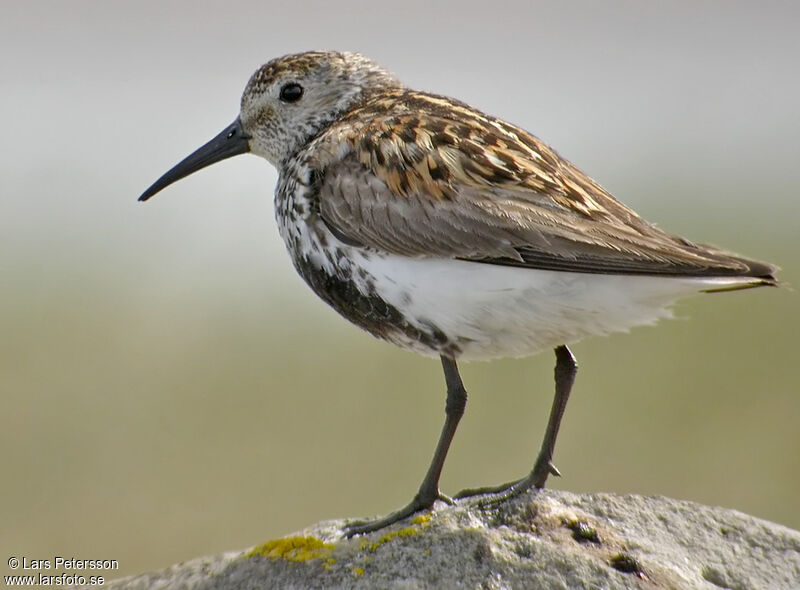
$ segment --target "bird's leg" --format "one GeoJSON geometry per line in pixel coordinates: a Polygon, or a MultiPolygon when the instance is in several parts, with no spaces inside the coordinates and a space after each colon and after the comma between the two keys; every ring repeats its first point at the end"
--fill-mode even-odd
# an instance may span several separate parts
{"type": "Polygon", "coordinates": [[[523,479],[493,487],[463,490],[456,495],[457,499],[478,495],[491,494],[501,494],[497,500],[502,501],[515,496],[533,487],[538,488],[543,488],[549,475],[561,475],[552,461],[557,436],[564,413],[577,372],[577,364],[575,358],[565,344],[555,348],[556,364],[554,372],[555,382],[555,394],[545,434],[540,451],[532,471],[523,479]]]}
{"type": "Polygon", "coordinates": [[[416,495],[407,506],[383,518],[372,521],[353,523],[345,527],[345,534],[348,538],[358,534],[369,533],[383,528],[425,509],[432,507],[437,498],[452,504],[451,499],[440,493],[438,484],[443,466],[457,427],[465,409],[467,398],[467,394],[459,374],[456,362],[453,358],[441,356],[447,388],[447,394],[445,411],[446,415],[444,424],[429,468],[416,495]]]}
{"type": "Polygon", "coordinates": [[[518,491],[524,491],[530,487],[543,488],[550,473],[559,477],[560,474],[552,462],[558,432],[575,379],[578,367],[575,358],[565,344],[555,348],[556,364],[554,371],[555,387],[555,395],[541,449],[534,467],[530,475],[518,485],[523,487],[518,491]]]}

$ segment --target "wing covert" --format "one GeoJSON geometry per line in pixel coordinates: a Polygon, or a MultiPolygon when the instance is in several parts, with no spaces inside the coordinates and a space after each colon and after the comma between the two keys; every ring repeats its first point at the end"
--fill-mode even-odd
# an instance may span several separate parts
{"type": "Polygon", "coordinates": [[[383,117],[379,112],[330,130],[315,141],[318,152],[329,155],[318,162],[320,216],[336,235],[352,244],[401,255],[449,257],[489,263],[578,272],[699,276],[769,275],[772,268],[710,247],[700,246],[652,226],[536,138],[518,128],[456,103],[457,121],[422,109],[383,117]],[[319,151],[327,141],[329,149],[319,151]]]}

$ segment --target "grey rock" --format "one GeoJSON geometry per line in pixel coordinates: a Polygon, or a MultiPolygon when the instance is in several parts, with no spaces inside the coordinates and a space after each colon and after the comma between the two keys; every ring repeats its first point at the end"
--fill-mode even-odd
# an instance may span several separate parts
{"type": "Polygon", "coordinates": [[[341,520],[320,523],[286,538],[271,541],[252,549],[192,560],[160,571],[112,581],[107,587],[117,590],[182,589],[200,590],[362,588],[409,590],[436,588],[494,589],[529,588],[562,589],[581,588],[614,589],[621,588],[800,589],[800,532],[735,511],[661,497],[624,496],[609,494],[578,494],[548,490],[530,493],[498,505],[482,505],[477,498],[449,506],[438,503],[435,511],[364,537],[343,539],[341,520]]]}

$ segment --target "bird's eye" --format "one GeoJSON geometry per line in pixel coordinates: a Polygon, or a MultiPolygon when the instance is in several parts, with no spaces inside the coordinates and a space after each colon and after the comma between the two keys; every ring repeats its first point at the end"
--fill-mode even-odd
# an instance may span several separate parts
{"type": "Polygon", "coordinates": [[[282,87],[280,91],[279,97],[281,101],[291,103],[298,101],[303,96],[303,87],[299,84],[295,82],[289,82],[282,87]]]}

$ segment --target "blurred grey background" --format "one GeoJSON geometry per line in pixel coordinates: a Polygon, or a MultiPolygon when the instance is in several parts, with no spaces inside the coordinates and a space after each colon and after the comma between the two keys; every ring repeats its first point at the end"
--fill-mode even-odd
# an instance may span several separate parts
{"type": "MultiPolygon", "coordinates": [[[[0,564],[9,556],[119,559],[119,575],[156,568],[187,558],[260,543],[322,519],[387,513],[408,501],[424,473],[443,417],[444,387],[438,363],[391,348],[349,326],[315,297],[294,273],[273,222],[274,169],[254,156],[230,160],[186,179],[144,205],[135,199],[156,178],[237,116],[239,95],[252,71],[274,56],[309,49],[350,49],[368,54],[415,87],[452,95],[531,130],[649,219],[666,229],[779,264],[784,282],[797,284],[800,216],[797,194],[800,12],[795,2],[554,3],[306,2],[159,2],[111,3],[79,2],[6,3],[0,29],[0,109],[4,139],[0,161],[0,445],[0,564]]],[[[684,300],[675,308],[680,320],[574,346],[581,368],[555,458],[564,475],[551,485],[573,491],[660,494],[734,508],[796,528],[800,527],[800,408],[797,337],[800,305],[796,291],[764,289],[684,300]]],[[[540,441],[552,395],[552,354],[529,359],[464,365],[470,401],[443,476],[444,491],[504,481],[527,473],[540,441]]]]}

